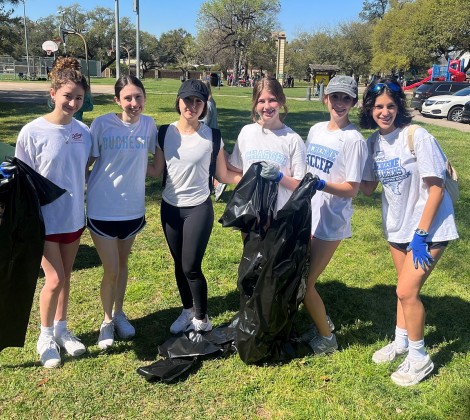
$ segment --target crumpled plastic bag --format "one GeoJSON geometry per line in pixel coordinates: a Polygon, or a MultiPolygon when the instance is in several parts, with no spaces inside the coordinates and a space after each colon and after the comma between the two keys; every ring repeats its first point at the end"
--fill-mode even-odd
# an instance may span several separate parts
{"type": "Polygon", "coordinates": [[[44,223],[40,207],[50,203],[62,195],[65,191],[39,174],[19,159],[12,157],[8,157],[3,164],[3,170],[0,179],[0,351],[7,347],[20,347],[24,345],[25,336],[40,267],[44,244],[45,230],[44,223]]]}
{"type": "MultiPolygon", "coordinates": [[[[238,272],[238,289],[241,295],[239,317],[237,327],[236,348],[241,359],[246,363],[259,363],[284,359],[283,350],[290,337],[294,317],[305,293],[307,264],[311,225],[311,198],[315,194],[317,178],[308,173],[282,209],[278,213],[265,232],[260,233],[253,221],[254,216],[260,220],[265,220],[271,198],[261,194],[265,182],[273,182],[251,177],[240,181],[240,189],[253,189],[255,195],[261,196],[263,202],[257,202],[258,207],[244,206],[236,200],[228,202],[226,212],[229,216],[237,212],[237,227],[243,230],[249,230],[249,235],[246,240],[238,272]],[[245,219],[242,210],[246,208],[249,213],[245,219]],[[238,205],[234,210],[233,205],[238,205]]],[[[220,221],[228,220],[224,213],[220,221]]]]}

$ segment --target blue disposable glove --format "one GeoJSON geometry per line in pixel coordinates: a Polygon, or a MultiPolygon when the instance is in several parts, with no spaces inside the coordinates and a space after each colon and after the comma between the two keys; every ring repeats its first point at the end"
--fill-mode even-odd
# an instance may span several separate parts
{"type": "Polygon", "coordinates": [[[326,186],[326,181],[321,179],[317,176],[315,176],[316,180],[315,189],[318,191],[322,191],[326,186]]]}
{"type": "Polygon", "coordinates": [[[407,248],[407,251],[412,251],[412,255],[415,269],[418,269],[418,263],[425,271],[427,267],[430,267],[434,260],[430,253],[426,240],[428,234],[422,230],[420,233],[417,229],[414,234],[413,238],[407,248]]]}
{"type": "Polygon", "coordinates": [[[2,162],[0,165],[0,176],[3,178],[9,178],[13,173],[16,168],[16,167],[7,162],[2,162]]]}
{"type": "Polygon", "coordinates": [[[278,167],[272,164],[270,164],[266,162],[261,162],[262,169],[260,175],[264,178],[272,181],[279,182],[280,182],[283,177],[283,174],[278,167]]]}

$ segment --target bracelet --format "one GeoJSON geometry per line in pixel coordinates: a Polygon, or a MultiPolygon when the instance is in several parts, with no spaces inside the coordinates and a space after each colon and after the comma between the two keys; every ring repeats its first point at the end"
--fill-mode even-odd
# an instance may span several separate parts
{"type": "Polygon", "coordinates": [[[420,236],[427,236],[428,234],[428,232],[422,229],[419,229],[419,228],[415,230],[415,233],[420,236]]]}
{"type": "Polygon", "coordinates": [[[276,181],[278,184],[282,179],[284,175],[282,172],[279,172],[278,179],[277,177],[276,181]]]}

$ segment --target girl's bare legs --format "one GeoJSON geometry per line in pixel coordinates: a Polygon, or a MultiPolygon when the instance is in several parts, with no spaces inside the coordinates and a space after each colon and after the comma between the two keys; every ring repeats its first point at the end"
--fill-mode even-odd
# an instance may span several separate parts
{"type": "Polygon", "coordinates": [[[330,328],[327,321],[327,317],[325,307],[323,302],[315,287],[317,280],[328,264],[341,241],[326,241],[313,237],[310,245],[310,269],[308,277],[305,297],[303,302],[309,314],[317,327],[320,335],[327,337],[331,335],[330,328]]]}

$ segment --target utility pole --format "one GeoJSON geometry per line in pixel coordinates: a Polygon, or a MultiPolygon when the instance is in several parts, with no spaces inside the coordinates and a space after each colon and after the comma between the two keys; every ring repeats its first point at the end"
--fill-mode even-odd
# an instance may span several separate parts
{"type": "Polygon", "coordinates": [[[27,31],[26,20],[26,16],[25,1],[27,0],[22,0],[23,4],[23,21],[24,25],[25,41],[26,52],[27,64],[27,77],[28,79],[30,75],[29,58],[28,38],[27,31]]]}
{"type": "Polygon", "coordinates": [[[134,0],[134,12],[136,12],[136,77],[140,79],[140,26],[139,5],[139,0],[134,0]]]}
{"type": "Polygon", "coordinates": [[[115,42],[116,48],[116,79],[119,79],[120,75],[120,44],[119,23],[119,0],[115,0],[115,28],[116,36],[115,34],[116,44],[115,42]]]}

